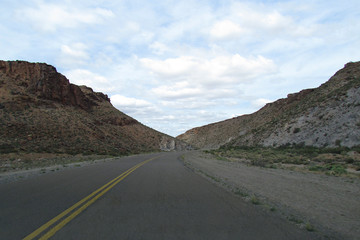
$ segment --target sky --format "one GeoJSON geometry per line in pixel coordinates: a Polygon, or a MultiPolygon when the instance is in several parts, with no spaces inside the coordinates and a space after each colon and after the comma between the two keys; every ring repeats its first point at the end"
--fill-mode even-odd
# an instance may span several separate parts
{"type": "Polygon", "coordinates": [[[0,0],[0,60],[23,60],[33,62],[44,62],[52,65],[73,83],[79,85],[86,85],[109,96],[113,105],[118,109],[148,126],[172,136],[176,136],[192,128],[238,116],[255,112],[268,103],[303,89],[317,87],[325,82],[348,62],[360,60],[360,5],[358,0],[304,0],[300,1],[274,0],[237,1],[233,0],[179,0],[175,1],[159,0],[76,0],[0,0]]]}

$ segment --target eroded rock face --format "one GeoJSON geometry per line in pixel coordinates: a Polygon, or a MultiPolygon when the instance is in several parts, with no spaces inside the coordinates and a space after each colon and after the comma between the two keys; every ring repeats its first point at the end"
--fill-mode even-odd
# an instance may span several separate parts
{"type": "Polygon", "coordinates": [[[301,145],[321,147],[334,147],[341,146],[352,147],[360,145],[360,62],[346,64],[344,68],[340,70],[328,81],[317,88],[303,90],[298,93],[290,94],[287,97],[268,104],[258,111],[254,113],[192,129],[177,137],[194,146],[201,148],[217,148],[223,145],[240,146],[252,146],[259,145],[266,146],[301,145]]]}
{"type": "Polygon", "coordinates": [[[68,79],[57,71],[54,67],[43,63],[31,63],[23,61],[0,61],[0,73],[4,77],[10,78],[13,85],[18,86],[17,91],[21,94],[32,94],[39,98],[56,101],[66,105],[76,106],[88,111],[93,106],[97,106],[96,100],[100,100],[110,101],[106,95],[92,92],[94,96],[88,97],[85,95],[79,86],[70,83],[68,79]]]}
{"type": "Polygon", "coordinates": [[[313,146],[320,147],[329,146],[333,147],[338,146],[352,147],[360,144],[360,134],[359,130],[360,126],[360,88],[351,88],[337,101],[332,104],[320,106],[316,106],[308,109],[307,113],[299,117],[295,117],[290,121],[277,129],[266,138],[264,139],[263,144],[266,146],[280,146],[288,144],[302,144],[308,146],[313,146]]]}
{"type": "Polygon", "coordinates": [[[180,151],[189,150],[192,148],[189,146],[184,142],[168,136],[163,136],[160,143],[160,149],[163,151],[180,151]]]}
{"type": "Polygon", "coordinates": [[[80,153],[93,154],[105,154],[118,155],[165,150],[174,150],[179,149],[179,141],[144,125],[113,107],[107,95],[95,92],[89,87],[71,84],[67,78],[56,71],[55,67],[42,63],[32,63],[21,61],[0,61],[0,153],[21,152],[32,152],[65,153],[76,154],[80,153]],[[170,142],[174,141],[175,145],[170,142]],[[164,143],[163,139],[167,139],[164,143]]]}

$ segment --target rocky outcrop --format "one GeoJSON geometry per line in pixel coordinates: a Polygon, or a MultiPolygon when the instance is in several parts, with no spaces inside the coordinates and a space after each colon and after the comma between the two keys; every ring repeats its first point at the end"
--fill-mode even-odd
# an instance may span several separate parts
{"type": "Polygon", "coordinates": [[[91,90],[90,96],[85,95],[79,86],[70,83],[68,79],[57,71],[54,67],[43,63],[30,63],[23,61],[0,61],[0,76],[10,78],[13,83],[11,84],[16,86],[16,92],[24,94],[34,94],[37,98],[55,101],[67,105],[76,106],[88,111],[93,106],[97,105],[96,101],[103,100],[110,101],[110,99],[105,95],[101,93],[95,93],[91,90]]]}
{"type": "Polygon", "coordinates": [[[167,136],[163,136],[161,141],[160,144],[160,149],[163,151],[176,151],[191,150],[191,147],[183,141],[167,136]]]}
{"type": "Polygon", "coordinates": [[[344,68],[338,71],[329,81],[314,89],[303,90],[298,93],[290,94],[284,99],[280,99],[265,106],[257,112],[220,122],[189,130],[184,134],[177,137],[199,148],[217,148],[223,145],[242,146],[252,146],[256,145],[269,146],[298,145],[322,147],[334,147],[339,146],[352,147],[360,145],[360,62],[346,64],[344,68]]]}
{"type": "Polygon", "coordinates": [[[143,125],[136,120],[119,111],[112,106],[106,94],[94,92],[90,87],[71,84],[67,78],[56,71],[55,67],[42,63],[31,63],[23,61],[0,61],[0,153],[9,152],[39,152],[62,153],[109,154],[116,155],[173,149],[181,149],[180,144],[162,146],[165,138],[176,143],[180,141],[143,125]]]}

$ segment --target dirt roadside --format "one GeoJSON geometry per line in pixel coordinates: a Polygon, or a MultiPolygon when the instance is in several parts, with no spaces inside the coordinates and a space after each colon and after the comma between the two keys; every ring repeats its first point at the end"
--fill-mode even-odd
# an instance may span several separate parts
{"type": "Polygon", "coordinates": [[[206,154],[200,151],[195,151],[184,154],[183,161],[186,166],[195,172],[205,177],[241,197],[258,205],[265,210],[269,210],[310,231],[317,231],[324,235],[325,239],[360,239],[360,180],[309,173],[305,173],[279,169],[262,168],[248,165],[236,162],[229,162],[218,160],[210,154],[206,154]]]}
{"type": "Polygon", "coordinates": [[[40,175],[47,174],[54,172],[60,171],[71,168],[81,167],[89,165],[96,164],[104,162],[113,161],[118,159],[121,157],[112,157],[104,158],[105,157],[97,159],[87,160],[70,162],[62,164],[52,165],[45,165],[41,167],[36,167],[28,169],[17,169],[13,171],[1,172],[0,173],[0,184],[4,184],[23,180],[40,175]]]}

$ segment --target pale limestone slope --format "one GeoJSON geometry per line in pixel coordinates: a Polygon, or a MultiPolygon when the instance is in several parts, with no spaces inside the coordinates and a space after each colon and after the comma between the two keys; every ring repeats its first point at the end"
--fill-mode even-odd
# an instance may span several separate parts
{"type": "Polygon", "coordinates": [[[278,100],[268,104],[258,111],[254,113],[192,129],[181,135],[177,138],[185,141],[194,146],[200,148],[217,148],[223,145],[244,146],[252,146],[256,145],[269,146],[296,145],[305,145],[321,147],[330,147],[341,146],[352,147],[360,144],[360,62],[346,64],[344,68],[340,70],[328,81],[317,88],[304,90],[298,93],[293,94],[289,94],[287,98],[278,100]]]}

